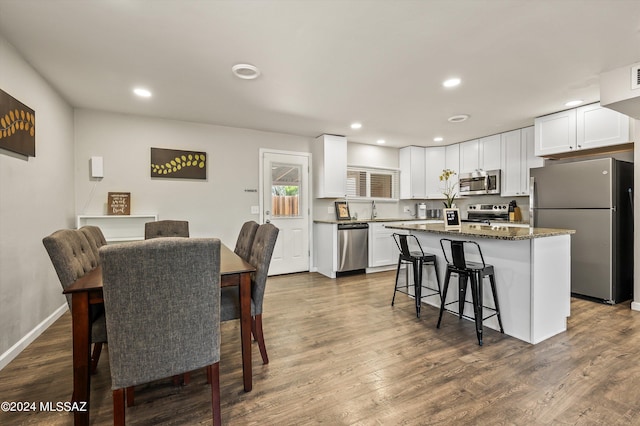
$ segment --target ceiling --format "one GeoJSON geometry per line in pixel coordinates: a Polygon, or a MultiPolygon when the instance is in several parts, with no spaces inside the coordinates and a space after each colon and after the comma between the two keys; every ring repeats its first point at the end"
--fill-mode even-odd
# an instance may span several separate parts
{"type": "Polygon", "coordinates": [[[433,138],[440,135],[449,144],[532,125],[534,117],[565,109],[565,102],[579,98],[587,103],[599,101],[599,74],[640,61],[640,0],[627,0],[378,0],[234,1],[152,0],[0,0],[0,34],[74,107],[254,129],[313,137],[325,133],[346,135],[349,141],[373,144],[384,138],[386,146],[435,145],[433,138]],[[261,70],[260,78],[241,81],[230,70],[237,63],[251,63],[261,70]],[[131,92],[138,85],[152,90],[152,98],[138,99],[131,92]],[[444,89],[443,80],[458,76],[463,82],[456,88],[444,89]],[[470,114],[466,122],[449,123],[448,116],[470,114]],[[350,122],[362,122],[362,129],[351,130],[350,122]]]}

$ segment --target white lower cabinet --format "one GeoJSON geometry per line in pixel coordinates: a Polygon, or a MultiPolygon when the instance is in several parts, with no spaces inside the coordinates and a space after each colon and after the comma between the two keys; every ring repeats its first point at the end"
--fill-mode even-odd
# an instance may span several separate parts
{"type": "Polygon", "coordinates": [[[399,224],[403,222],[387,222],[383,223],[369,223],[369,268],[384,266],[397,264],[399,251],[392,236],[393,232],[402,233],[406,233],[405,231],[390,229],[385,226],[393,224],[399,224]]]}

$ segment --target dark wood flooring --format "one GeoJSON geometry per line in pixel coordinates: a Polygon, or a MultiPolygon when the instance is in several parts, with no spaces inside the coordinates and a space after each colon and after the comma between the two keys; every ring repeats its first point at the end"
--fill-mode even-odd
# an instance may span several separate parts
{"type": "MultiPolygon", "coordinates": [[[[222,416],[224,425],[425,425],[430,424],[453,425],[543,425],[640,424],[640,312],[631,311],[628,303],[610,306],[573,298],[568,331],[534,346],[485,328],[485,346],[478,347],[472,322],[446,315],[441,329],[436,329],[437,309],[424,304],[421,318],[417,320],[412,300],[399,294],[394,308],[390,306],[394,275],[393,271],[331,280],[312,272],[269,278],[265,301],[263,326],[271,364],[263,366],[255,343],[253,357],[254,387],[250,394],[243,391],[238,322],[222,324],[221,372],[222,416]]],[[[72,385],[70,315],[66,313],[0,373],[0,401],[56,402],[69,400],[72,385]]],[[[136,388],[136,406],[126,410],[128,425],[211,424],[210,393],[203,370],[193,374],[189,386],[172,386],[171,379],[136,388]]],[[[107,349],[103,354],[92,383],[92,425],[112,425],[112,403],[107,349]]],[[[0,413],[0,425],[42,424],[51,425],[72,425],[72,415],[58,412],[0,413]]]]}

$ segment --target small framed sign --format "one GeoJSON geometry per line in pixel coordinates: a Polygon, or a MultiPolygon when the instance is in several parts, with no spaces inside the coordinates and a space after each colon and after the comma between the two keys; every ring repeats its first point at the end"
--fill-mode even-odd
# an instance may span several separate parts
{"type": "Polygon", "coordinates": [[[337,220],[350,220],[351,218],[349,210],[349,207],[346,201],[336,201],[335,204],[335,208],[336,216],[337,220]]]}
{"type": "Polygon", "coordinates": [[[444,225],[445,229],[461,229],[461,225],[460,218],[459,209],[455,208],[443,208],[444,220],[444,225]]]}
{"type": "Polygon", "coordinates": [[[131,200],[129,192],[108,192],[108,200],[107,204],[108,212],[107,210],[108,215],[130,215],[130,204],[131,200]]]}

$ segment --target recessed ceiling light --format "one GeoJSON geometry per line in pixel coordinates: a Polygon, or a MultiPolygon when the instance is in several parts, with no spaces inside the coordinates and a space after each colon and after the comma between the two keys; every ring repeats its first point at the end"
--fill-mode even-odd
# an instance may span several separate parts
{"type": "Polygon", "coordinates": [[[151,92],[147,89],[141,88],[135,88],[133,91],[136,96],[148,98],[152,96],[151,92]]]}
{"type": "Polygon", "coordinates": [[[245,79],[253,79],[257,78],[260,74],[259,68],[249,64],[237,64],[232,67],[232,71],[238,78],[245,79]]]}
{"type": "Polygon", "coordinates": [[[350,125],[350,127],[353,129],[358,129],[362,128],[362,124],[358,122],[355,122],[350,125]]]}
{"type": "Polygon", "coordinates": [[[441,137],[436,137],[432,140],[435,142],[442,142],[443,140],[443,138],[441,137]]]}
{"type": "Polygon", "coordinates": [[[379,139],[378,141],[377,139],[377,144],[384,144],[387,142],[383,139],[379,139]]]}
{"type": "Polygon", "coordinates": [[[470,118],[470,116],[466,114],[461,114],[459,115],[455,115],[448,118],[448,121],[454,123],[462,122],[465,121],[470,118]]]}
{"type": "Polygon", "coordinates": [[[457,86],[461,83],[461,79],[459,78],[452,78],[447,80],[446,79],[443,83],[443,86],[449,88],[457,86]]]}
{"type": "Polygon", "coordinates": [[[579,105],[583,103],[583,100],[572,100],[565,103],[565,106],[570,107],[579,105]]]}

